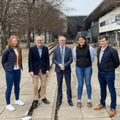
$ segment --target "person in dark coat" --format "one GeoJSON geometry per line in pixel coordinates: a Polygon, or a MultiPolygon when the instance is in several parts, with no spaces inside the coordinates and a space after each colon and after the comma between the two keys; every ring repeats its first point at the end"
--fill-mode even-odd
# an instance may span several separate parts
{"type": "Polygon", "coordinates": [[[5,95],[6,97],[6,104],[7,102],[6,109],[7,109],[11,111],[14,111],[15,109],[10,103],[10,102],[11,93],[12,89],[14,83],[15,100],[15,104],[21,105],[25,105],[24,104],[21,100],[19,100],[20,85],[21,73],[22,68],[23,70],[22,65],[22,56],[21,52],[20,45],[18,37],[14,36],[11,36],[11,37],[8,44],[8,48],[3,52],[2,59],[2,65],[5,71],[6,81],[6,86],[7,86],[5,95]]]}
{"type": "Polygon", "coordinates": [[[55,65],[55,71],[57,76],[58,90],[58,99],[57,106],[59,107],[61,105],[62,101],[62,86],[63,76],[64,74],[65,78],[67,89],[67,94],[68,104],[71,106],[73,106],[72,98],[71,85],[71,69],[70,65],[73,61],[72,53],[71,48],[70,48],[66,46],[65,47],[66,39],[64,36],[62,36],[59,38],[59,42],[60,46],[59,46],[54,49],[53,56],[52,60],[55,65]]]}
{"type": "Polygon", "coordinates": [[[109,113],[110,116],[114,116],[116,112],[116,99],[115,82],[115,70],[119,65],[119,59],[117,50],[116,50],[108,45],[108,37],[105,35],[101,35],[103,36],[100,36],[99,40],[101,47],[98,48],[97,53],[97,58],[98,74],[98,78],[100,86],[101,95],[100,104],[97,106],[93,108],[96,110],[100,110],[98,109],[104,108],[106,107],[105,102],[107,94],[107,90],[106,86],[108,85],[108,88],[110,93],[111,99],[111,103],[110,107],[111,109],[109,113]]]}
{"type": "Polygon", "coordinates": [[[46,75],[49,75],[49,55],[48,48],[45,46],[41,44],[43,44],[43,40],[42,37],[38,36],[40,37],[37,37],[36,42],[37,45],[30,47],[29,52],[28,63],[30,75],[31,75],[33,84],[33,94],[34,94],[33,107],[37,107],[38,101],[38,77],[40,77],[41,83],[41,98],[44,103],[49,104],[51,103],[46,99],[46,75]]]}

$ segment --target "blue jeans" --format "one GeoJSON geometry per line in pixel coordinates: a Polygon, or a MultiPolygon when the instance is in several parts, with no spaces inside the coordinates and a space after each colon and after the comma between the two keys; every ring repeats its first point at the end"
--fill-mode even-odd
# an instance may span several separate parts
{"type": "Polygon", "coordinates": [[[91,99],[91,90],[92,92],[91,87],[91,80],[92,70],[92,66],[85,68],[81,68],[76,66],[76,73],[78,80],[78,100],[81,100],[82,92],[83,92],[84,78],[85,78],[86,87],[87,89],[87,93],[88,99],[91,99]]]}
{"type": "Polygon", "coordinates": [[[100,85],[101,94],[101,98],[100,103],[103,105],[105,105],[105,102],[107,94],[106,86],[108,85],[108,87],[111,97],[111,103],[110,107],[114,109],[116,109],[116,96],[115,85],[114,80],[115,82],[115,74],[103,74],[98,72],[98,77],[100,85]]]}
{"type": "Polygon", "coordinates": [[[6,101],[7,105],[10,104],[10,100],[11,94],[13,84],[14,82],[14,87],[15,99],[18,100],[19,98],[19,88],[21,76],[21,72],[20,69],[18,70],[13,70],[12,72],[6,71],[5,70],[6,79],[6,83],[7,87],[5,97],[6,95],[6,101]]]}

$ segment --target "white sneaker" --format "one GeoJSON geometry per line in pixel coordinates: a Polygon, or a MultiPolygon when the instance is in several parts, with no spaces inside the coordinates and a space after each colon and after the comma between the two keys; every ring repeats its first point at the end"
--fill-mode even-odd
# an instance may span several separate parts
{"type": "Polygon", "coordinates": [[[16,109],[10,104],[8,105],[6,105],[6,109],[8,109],[10,111],[14,111],[16,109]]]}
{"type": "Polygon", "coordinates": [[[21,101],[19,100],[17,100],[16,99],[15,104],[21,105],[21,106],[25,104],[21,101]]]}

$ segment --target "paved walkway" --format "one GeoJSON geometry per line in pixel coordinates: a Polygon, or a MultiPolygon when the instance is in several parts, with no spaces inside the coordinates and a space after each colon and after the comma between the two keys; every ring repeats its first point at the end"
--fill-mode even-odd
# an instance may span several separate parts
{"type": "MultiPolygon", "coordinates": [[[[81,104],[82,102],[82,106],[81,109],[77,108],[77,88],[78,84],[75,71],[75,62],[73,62],[71,66],[72,70],[72,82],[71,80],[72,90],[73,99],[74,106],[72,107],[69,106],[67,102],[66,88],[65,81],[63,84],[63,101],[59,111],[58,112],[58,120],[120,120],[120,67],[116,69],[116,82],[117,100],[117,111],[116,115],[112,118],[109,117],[110,103],[110,95],[108,90],[107,94],[106,105],[106,109],[97,110],[99,111],[93,109],[95,106],[99,104],[100,98],[100,88],[97,76],[97,71],[98,73],[97,66],[97,59],[95,56],[95,60],[93,64],[93,72],[91,81],[92,87],[92,100],[93,106],[92,108],[88,108],[87,105],[87,100],[86,87],[84,84],[83,94],[81,104]]],[[[96,53],[96,48],[95,50],[95,55],[96,53]]],[[[116,48],[119,50],[120,52],[120,49],[116,48]]],[[[73,46],[70,47],[73,48],[73,46]]]]}
{"type": "MultiPolygon", "coordinates": [[[[83,94],[82,99],[82,108],[80,109],[76,107],[77,101],[77,85],[78,85],[76,76],[75,71],[75,62],[73,62],[71,66],[72,70],[71,76],[72,76],[71,80],[73,100],[74,106],[70,107],[67,102],[66,89],[65,81],[63,79],[63,99],[62,104],[58,112],[58,120],[120,120],[120,72],[120,66],[116,71],[116,81],[117,101],[117,111],[116,115],[112,118],[109,117],[109,112],[110,106],[109,108],[110,100],[110,95],[108,91],[108,96],[106,102],[107,106],[106,109],[103,109],[98,111],[93,109],[93,107],[97,105],[99,104],[100,96],[100,89],[97,76],[97,60],[95,56],[95,60],[93,64],[93,72],[91,84],[92,84],[92,100],[93,106],[92,108],[88,108],[87,105],[87,100],[86,87],[84,86],[83,94]]],[[[11,104],[17,109],[13,112],[11,112],[5,109],[5,103],[6,105],[5,98],[5,91],[6,87],[4,69],[3,71],[2,67],[0,63],[0,120],[20,120],[21,117],[27,112],[28,112],[30,107],[33,100],[33,95],[32,88],[33,90],[32,80],[28,72],[28,64],[29,63],[25,62],[23,64],[24,70],[22,71],[22,75],[20,87],[20,99],[25,102],[25,106],[19,106],[14,103],[15,99],[14,95],[14,91],[12,90],[11,100],[11,104]]],[[[47,78],[47,94],[46,96],[48,100],[49,100],[51,104],[49,105],[44,104],[40,99],[39,102],[40,100],[40,105],[35,109],[32,116],[32,120],[54,120],[55,109],[57,94],[57,84],[56,75],[54,71],[54,66],[53,64],[50,74],[47,78]]],[[[67,45],[73,49],[74,45],[67,45]]]]}

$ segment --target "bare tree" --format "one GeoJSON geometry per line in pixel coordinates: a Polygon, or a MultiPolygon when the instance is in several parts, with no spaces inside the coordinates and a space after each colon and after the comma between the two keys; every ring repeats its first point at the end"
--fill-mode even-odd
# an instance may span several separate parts
{"type": "MultiPolygon", "coordinates": [[[[62,7],[63,2],[69,0],[0,0],[0,21],[2,37],[1,44],[2,53],[6,46],[6,38],[7,34],[9,37],[13,34],[17,35],[20,37],[25,35],[26,33],[27,35],[27,47],[30,47],[30,39],[31,33],[38,33],[39,35],[45,31],[45,33],[49,31],[49,33],[54,34],[62,33],[64,27],[63,27],[65,23],[64,19],[62,17],[63,13],[60,11],[62,7]]],[[[34,35],[33,36],[34,38],[34,35]]],[[[46,42],[46,39],[45,40],[46,42]]]]}
{"type": "MultiPolygon", "coordinates": [[[[39,35],[44,31],[45,31],[45,34],[48,28],[47,25],[48,20],[47,19],[48,17],[51,12],[55,8],[60,6],[61,4],[62,6],[63,1],[66,1],[64,0],[33,0],[35,1],[29,0],[19,0],[18,4],[19,4],[18,10],[19,8],[19,10],[17,14],[21,18],[20,22],[25,30],[26,32],[27,30],[27,47],[30,47],[30,39],[31,31],[35,30],[39,35]],[[46,21],[47,20],[47,23],[46,21]]],[[[54,15],[53,13],[52,18],[54,15]]],[[[45,37],[46,38],[46,34],[45,37]]],[[[46,43],[46,39],[45,40],[46,43]]]]}
{"type": "MultiPolygon", "coordinates": [[[[40,0],[42,1],[36,0],[37,1],[38,1],[36,5],[36,8],[39,8],[35,10],[37,11],[35,12],[39,14],[36,16],[36,20],[38,20],[34,23],[36,24],[36,29],[39,35],[44,31],[45,35],[45,43],[46,41],[46,32],[49,31],[48,27],[50,23],[55,21],[55,16],[54,11],[61,11],[59,10],[58,10],[62,5],[65,0],[40,0]]],[[[57,17],[56,20],[58,19],[57,17]]]]}
{"type": "Polygon", "coordinates": [[[21,24],[19,27],[21,27],[18,29],[22,29],[22,27],[25,31],[23,32],[27,33],[27,46],[25,46],[29,48],[30,46],[30,40],[31,32],[34,26],[33,25],[34,14],[33,16],[34,12],[33,14],[34,8],[34,6],[35,0],[19,0],[17,4],[18,4],[18,9],[17,13],[19,17],[20,20],[19,20],[21,24]]]}
{"type": "Polygon", "coordinates": [[[1,54],[3,52],[6,47],[6,39],[7,41],[6,36],[6,32],[7,24],[7,20],[9,17],[8,13],[9,11],[10,5],[12,0],[0,0],[0,18],[1,32],[1,37],[2,35],[1,40],[1,54]]]}

